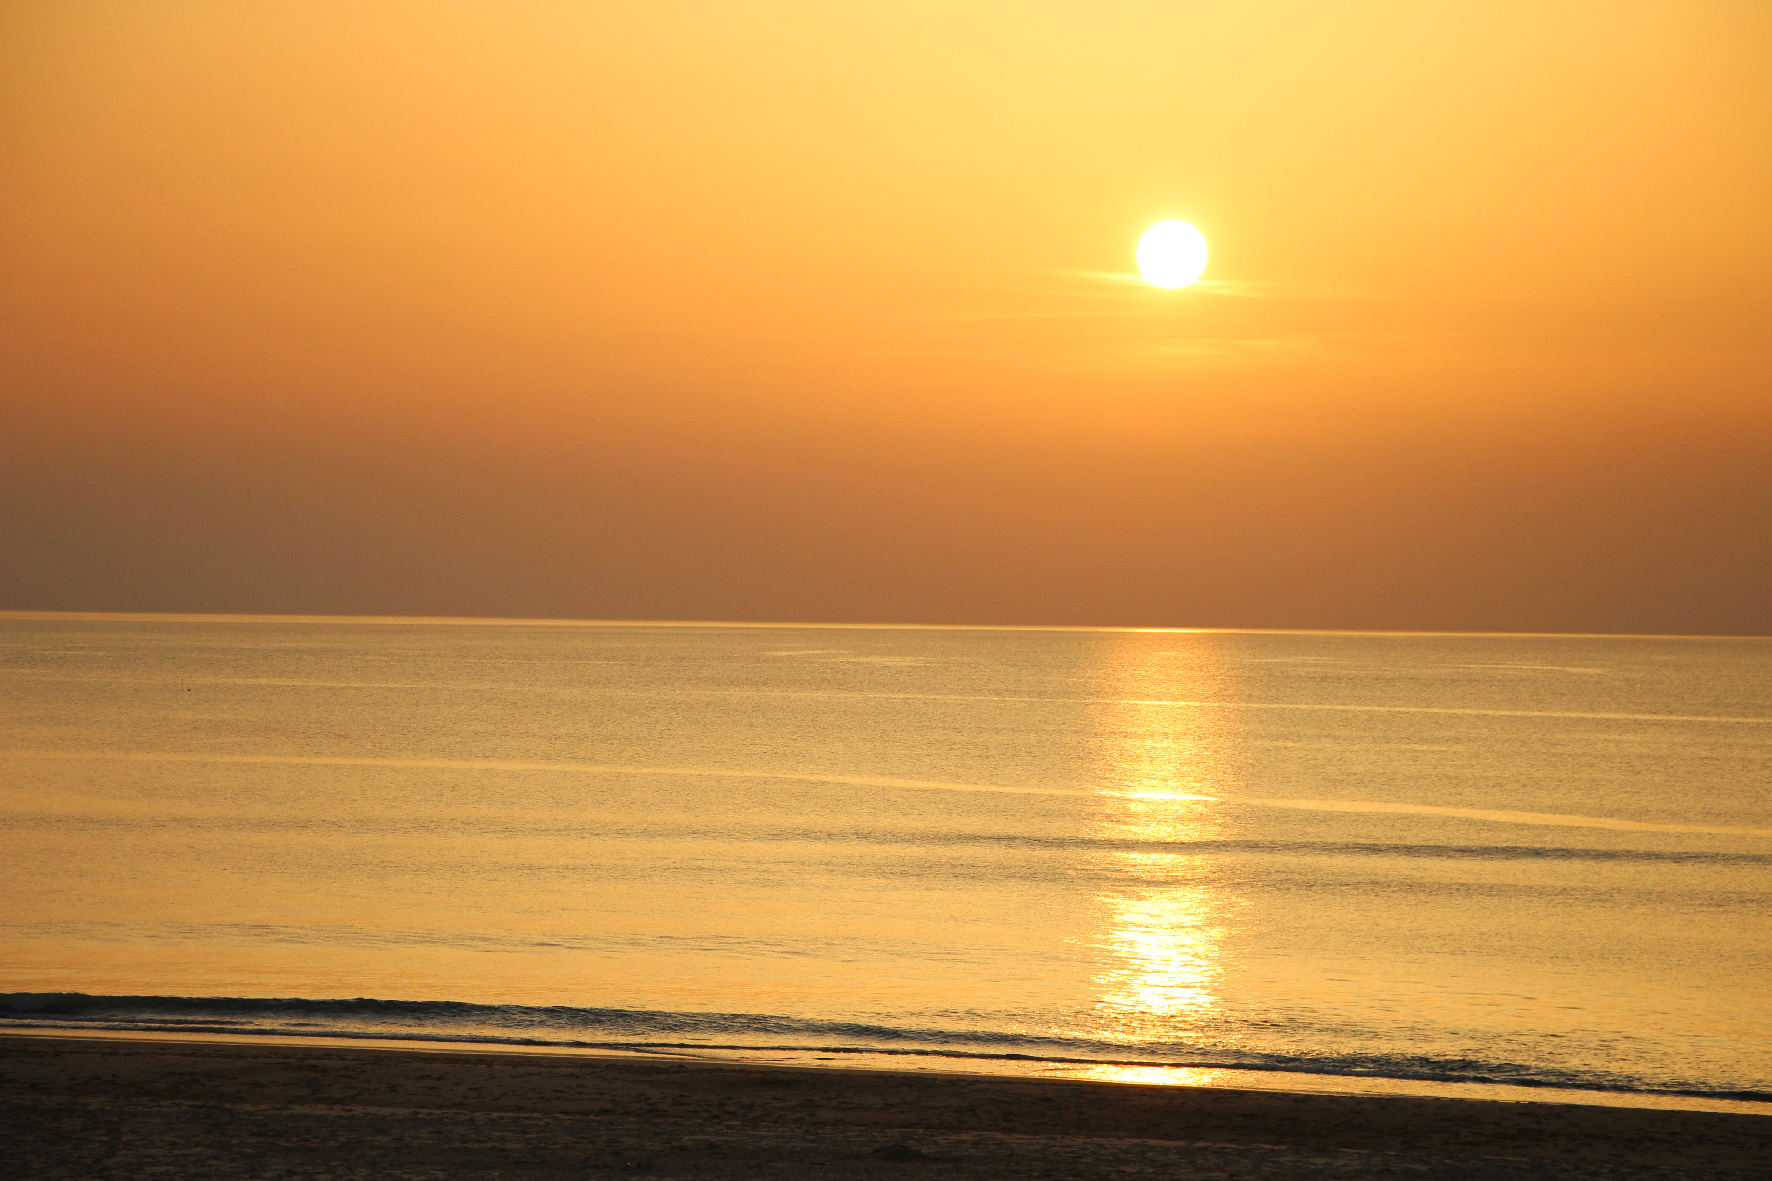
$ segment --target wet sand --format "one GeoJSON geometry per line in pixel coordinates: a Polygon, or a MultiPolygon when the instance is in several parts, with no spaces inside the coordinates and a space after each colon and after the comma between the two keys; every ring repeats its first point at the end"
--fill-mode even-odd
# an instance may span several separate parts
{"type": "Polygon", "coordinates": [[[0,1036],[0,1177],[7,1178],[557,1178],[838,1178],[932,1176],[969,1179],[1146,1177],[1295,1178],[1712,1178],[1772,1175],[1772,1115],[1398,1097],[1366,1097],[958,1075],[767,1067],[690,1061],[30,1036],[0,1036]]]}

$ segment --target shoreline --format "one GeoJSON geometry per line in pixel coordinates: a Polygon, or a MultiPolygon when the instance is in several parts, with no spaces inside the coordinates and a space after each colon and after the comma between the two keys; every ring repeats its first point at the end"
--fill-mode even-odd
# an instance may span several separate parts
{"type": "Polygon", "coordinates": [[[341,1143],[392,1145],[377,1177],[485,1175],[450,1171],[472,1144],[542,1163],[506,1176],[601,1176],[597,1145],[612,1146],[608,1175],[634,1176],[634,1160],[644,1158],[655,1176],[734,1176],[841,1177],[928,1160],[955,1176],[1098,1176],[1102,1170],[1169,1176],[1381,1176],[1406,1165],[1410,1175],[1489,1177],[1612,1176],[1612,1170],[1700,1170],[1691,1176],[1763,1173],[1772,1153],[1772,1115],[1568,1104],[1294,1092],[941,1072],[798,1067],[675,1057],[305,1045],[0,1033],[0,1108],[33,1162],[22,1176],[108,1175],[80,1156],[98,1144],[131,1144],[174,1161],[193,1154],[253,1152],[312,1163],[315,1177],[337,1168],[341,1143]],[[426,1171],[401,1173],[397,1161],[421,1159],[426,1171]],[[919,1157],[877,1157],[899,1143],[919,1157]],[[1064,1168],[1030,1169],[1028,1153],[1064,1168]]]}
{"type": "Polygon", "coordinates": [[[317,1047],[431,1054],[482,1054],[661,1062],[774,1069],[1110,1083],[1163,1088],[1206,1089],[1369,1098],[1440,1099],[1462,1102],[1590,1106],[1624,1110],[1701,1111],[1772,1117],[1772,1102],[1669,1093],[1588,1090],[1507,1083],[1405,1079],[1371,1075],[1342,1075],[1239,1067],[1033,1061],[876,1055],[869,1051],[834,1051],[829,1048],[642,1047],[584,1046],[339,1034],[149,1031],[41,1027],[22,1029],[0,1026],[0,1038],[53,1038],[255,1046],[317,1047]]]}

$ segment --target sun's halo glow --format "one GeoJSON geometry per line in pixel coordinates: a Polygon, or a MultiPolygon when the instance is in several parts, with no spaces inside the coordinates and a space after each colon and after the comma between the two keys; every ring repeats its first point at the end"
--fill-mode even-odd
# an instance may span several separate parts
{"type": "Polygon", "coordinates": [[[1176,220],[1164,220],[1150,227],[1142,236],[1136,249],[1136,261],[1140,272],[1148,282],[1160,288],[1177,289],[1194,283],[1204,271],[1208,257],[1208,247],[1203,235],[1192,225],[1176,220]]]}

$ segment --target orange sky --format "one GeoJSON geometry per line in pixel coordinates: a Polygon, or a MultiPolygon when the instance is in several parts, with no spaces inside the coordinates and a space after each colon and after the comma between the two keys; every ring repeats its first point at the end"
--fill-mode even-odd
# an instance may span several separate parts
{"type": "Polygon", "coordinates": [[[0,13],[1,431],[0,608],[989,623],[1772,633],[1772,12],[1759,2],[932,3],[230,2],[15,0],[0,13]],[[1204,283],[1167,293],[1130,276],[1138,234],[1169,216],[1199,225],[1214,250],[1204,283]]]}

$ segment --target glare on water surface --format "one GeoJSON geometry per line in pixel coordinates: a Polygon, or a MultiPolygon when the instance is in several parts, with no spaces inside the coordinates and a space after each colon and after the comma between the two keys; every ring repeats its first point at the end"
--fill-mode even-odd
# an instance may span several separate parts
{"type": "Polygon", "coordinates": [[[1226,911],[1233,903],[1207,858],[1186,849],[1189,842],[1218,838],[1223,832],[1219,802],[1206,793],[1223,786],[1228,752],[1220,714],[1194,709],[1179,709],[1165,701],[1213,699],[1215,678],[1199,652],[1152,651],[1131,646],[1104,672],[1104,696],[1114,699],[1099,731],[1100,782],[1104,812],[1093,836],[1127,845],[1102,854],[1102,870],[1119,882],[1100,897],[1104,925],[1099,941],[1109,961],[1095,978],[1098,1012],[1115,1036],[1166,1040],[1213,1012],[1223,965],[1226,911]]]}

